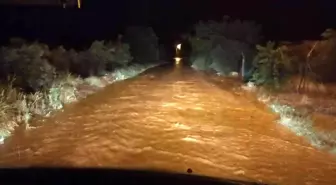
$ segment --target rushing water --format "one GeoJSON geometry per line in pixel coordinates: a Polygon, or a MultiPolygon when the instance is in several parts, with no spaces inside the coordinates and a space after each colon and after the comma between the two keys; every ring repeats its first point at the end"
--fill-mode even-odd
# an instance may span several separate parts
{"type": "Polygon", "coordinates": [[[277,116],[273,114],[263,105],[257,102],[253,96],[239,90],[239,81],[231,79],[215,80],[207,75],[188,68],[172,68],[164,66],[160,69],[150,70],[136,78],[116,83],[78,103],[70,105],[63,111],[45,120],[39,120],[45,122],[44,126],[25,132],[20,132],[8,139],[0,149],[0,166],[58,166],[136,168],[156,169],[167,170],[184,173],[189,167],[197,174],[227,178],[248,180],[279,184],[334,184],[336,180],[336,156],[318,150],[309,145],[304,139],[296,136],[288,130],[275,122],[277,116]]]}

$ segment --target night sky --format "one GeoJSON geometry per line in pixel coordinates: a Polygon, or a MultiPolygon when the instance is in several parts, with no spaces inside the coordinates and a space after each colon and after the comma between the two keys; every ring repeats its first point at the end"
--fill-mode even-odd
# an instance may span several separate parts
{"type": "MultiPolygon", "coordinates": [[[[321,32],[330,27],[336,27],[336,7],[332,0],[318,0],[314,1],[304,0],[257,0],[253,1],[243,0],[144,0],[83,0],[83,5],[82,9],[69,8],[70,9],[63,9],[55,3],[55,0],[45,0],[52,2],[49,6],[16,6],[2,5],[0,11],[2,26],[2,41],[14,36],[18,36],[31,39],[37,39],[56,44],[63,42],[80,44],[95,39],[107,39],[114,38],[118,32],[122,32],[125,27],[129,25],[147,25],[153,27],[163,42],[176,39],[180,33],[189,31],[194,23],[201,19],[220,19],[224,15],[228,15],[234,18],[247,19],[254,20],[262,24],[266,38],[273,40],[281,39],[287,40],[313,39],[318,37],[321,32]]],[[[34,0],[37,2],[41,0],[34,0]]]]}

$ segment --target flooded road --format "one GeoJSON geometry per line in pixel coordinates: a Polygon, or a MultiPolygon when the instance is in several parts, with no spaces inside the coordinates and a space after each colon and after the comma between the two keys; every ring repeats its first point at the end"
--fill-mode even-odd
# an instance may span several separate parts
{"type": "Polygon", "coordinates": [[[296,136],[288,130],[275,122],[277,117],[250,95],[239,89],[239,81],[232,79],[218,79],[188,68],[163,66],[159,69],[153,69],[148,71],[136,78],[116,83],[78,103],[67,106],[65,110],[46,120],[44,126],[23,133],[19,133],[8,139],[0,149],[0,166],[60,166],[132,168],[158,169],[184,173],[191,168],[195,174],[210,176],[256,181],[267,183],[292,185],[297,184],[334,184],[336,180],[336,156],[318,150],[309,145],[304,139],[296,136]]]}

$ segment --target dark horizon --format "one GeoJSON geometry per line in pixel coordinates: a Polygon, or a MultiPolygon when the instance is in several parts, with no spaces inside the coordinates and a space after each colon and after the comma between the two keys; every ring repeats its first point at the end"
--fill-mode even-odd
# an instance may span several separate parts
{"type": "Polygon", "coordinates": [[[292,41],[301,40],[318,39],[321,33],[327,28],[331,28],[336,27],[336,18],[332,17],[333,7],[331,2],[323,1],[309,1],[298,0],[293,2],[287,1],[273,1],[261,0],[257,3],[247,2],[239,0],[233,1],[209,1],[188,3],[187,1],[156,1],[152,0],[112,2],[100,0],[101,1],[83,1],[83,6],[81,10],[74,7],[64,9],[60,6],[53,5],[47,6],[41,6],[37,5],[33,6],[1,5],[0,7],[2,27],[2,35],[1,42],[4,43],[11,37],[20,37],[30,40],[39,40],[57,45],[64,43],[66,45],[82,45],[93,40],[114,39],[118,33],[122,33],[127,26],[138,25],[149,26],[153,28],[163,43],[167,44],[178,38],[180,34],[188,32],[192,29],[193,24],[200,20],[219,20],[226,14],[234,19],[249,20],[253,20],[262,25],[264,35],[267,40],[287,40],[292,41]]]}

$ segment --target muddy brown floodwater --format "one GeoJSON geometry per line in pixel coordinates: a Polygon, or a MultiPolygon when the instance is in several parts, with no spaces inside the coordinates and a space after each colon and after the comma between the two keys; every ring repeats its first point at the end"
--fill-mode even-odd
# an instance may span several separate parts
{"type": "Polygon", "coordinates": [[[239,81],[227,78],[220,81],[203,73],[198,72],[186,67],[174,67],[164,66],[158,69],[152,69],[133,79],[116,83],[78,103],[70,105],[63,111],[50,118],[44,120],[45,124],[39,128],[16,134],[7,140],[4,145],[0,147],[0,165],[8,167],[31,166],[106,167],[139,169],[140,168],[165,170],[184,173],[190,168],[194,173],[209,176],[256,181],[267,183],[293,185],[304,184],[311,185],[326,184],[330,185],[336,183],[336,156],[316,149],[311,146],[302,138],[296,136],[288,130],[275,122],[277,117],[250,95],[238,89],[239,81]]]}

